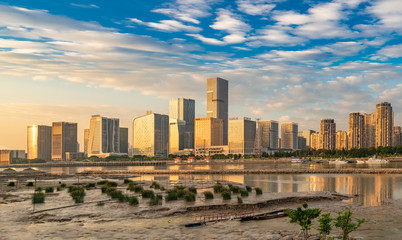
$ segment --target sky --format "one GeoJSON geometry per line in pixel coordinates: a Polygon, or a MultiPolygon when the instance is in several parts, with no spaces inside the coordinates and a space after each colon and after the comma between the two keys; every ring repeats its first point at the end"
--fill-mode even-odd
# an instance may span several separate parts
{"type": "Polygon", "coordinates": [[[83,129],[88,128],[91,115],[98,114],[121,119],[121,126],[131,127],[133,118],[143,115],[147,110],[168,115],[168,98],[191,98],[196,100],[196,117],[206,117],[206,78],[221,77],[229,81],[229,117],[246,117],[299,123],[299,130],[310,129],[319,130],[319,121],[324,118],[335,118],[338,130],[347,130],[348,113],[353,112],[374,113],[376,103],[387,101],[392,103],[396,124],[402,124],[402,0],[335,0],[331,1],[295,0],[171,0],[165,1],[109,0],[0,0],[0,148],[26,149],[26,126],[33,124],[51,125],[55,121],[78,122],[81,151],[83,147],[83,129]]]}

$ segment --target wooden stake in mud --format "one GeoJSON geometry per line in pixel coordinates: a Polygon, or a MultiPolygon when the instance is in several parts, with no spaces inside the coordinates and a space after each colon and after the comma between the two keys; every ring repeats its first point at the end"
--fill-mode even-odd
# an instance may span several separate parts
{"type": "MultiPolygon", "coordinates": [[[[34,195],[35,197],[36,187],[37,179],[35,176],[34,189],[34,195]]],[[[35,210],[35,201],[33,201],[33,213],[35,210]]]]}

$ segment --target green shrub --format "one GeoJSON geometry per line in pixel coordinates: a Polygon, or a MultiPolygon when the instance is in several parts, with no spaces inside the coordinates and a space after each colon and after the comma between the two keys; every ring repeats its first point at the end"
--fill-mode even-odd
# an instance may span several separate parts
{"type": "Polygon", "coordinates": [[[13,180],[12,182],[8,182],[7,186],[12,187],[16,186],[15,185],[15,183],[13,180]]]}
{"type": "Polygon", "coordinates": [[[109,182],[106,180],[100,180],[102,181],[99,181],[98,180],[97,185],[103,185],[109,182]]]}
{"type": "Polygon", "coordinates": [[[162,187],[156,182],[152,182],[152,185],[151,183],[150,188],[159,189],[162,187]]]}
{"type": "Polygon", "coordinates": [[[214,193],[220,193],[225,190],[227,189],[222,185],[219,183],[215,185],[214,184],[213,190],[214,188],[214,193]]]}
{"type": "Polygon", "coordinates": [[[352,218],[353,212],[352,214],[351,207],[346,207],[345,211],[343,212],[338,212],[338,216],[335,220],[335,225],[336,227],[341,229],[342,235],[342,240],[346,240],[350,239],[349,234],[353,231],[354,231],[361,226],[360,225],[364,223],[365,219],[364,218],[360,219],[355,218],[355,219],[352,218]]]}
{"type": "Polygon", "coordinates": [[[332,229],[331,222],[333,220],[330,216],[330,213],[326,213],[328,214],[323,214],[321,218],[318,220],[320,224],[319,225],[318,229],[320,233],[321,237],[320,239],[326,240],[328,235],[329,235],[332,229]]]}
{"type": "Polygon", "coordinates": [[[231,198],[231,192],[227,190],[222,192],[221,193],[223,200],[230,200],[231,198]]]}
{"type": "Polygon", "coordinates": [[[95,188],[96,184],[94,183],[89,183],[84,187],[88,190],[94,188],[95,188]]]}
{"type": "Polygon", "coordinates": [[[154,191],[150,190],[144,190],[140,193],[142,194],[142,198],[151,198],[155,196],[154,191]]]}
{"type": "Polygon", "coordinates": [[[312,220],[316,218],[320,215],[321,211],[320,209],[316,208],[312,209],[308,209],[308,204],[304,203],[302,206],[293,211],[287,210],[286,211],[290,219],[290,223],[297,223],[300,225],[301,229],[304,234],[304,239],[308,239],[309,235],[308,231],[311,229],[312,221],[312,220]]]}
{"type": "Polygon", "coordinates": [[[190,186],[189,191],[195,194],[197,194],[197,189],[195,187],[191,187],[190,186]]]}
{"type": "Polygon", "coordinates": [[[27,182],[26,186],[29,187],[30,187],[34,186],[34,182],[27,182]]]}
{"type": "Polygon", "coordinates": [[[122,194],[120,195],[119,195],[117,199],[118,199],[119,202],[128,202],[129,200],[129,196],[127,195],[122,194]]]}
{"type": "Polygon", "coordinates": [[[104,202],[103,201],[99,201],[98,203],[97,201],[97,206],[104,206],[104,202]]]}
{"type": "Polygon", "coordinates": [[[32,202],[33,204],[37,204],[44,203],[45,199],[45,194],[41,192],[37,192],[33,194],[32,198],[32,202]]]}
{"type": "Polygon", "coordinates": [[[136,185],[135,187],[134,185],[134,192],[138,193],[143,191],[144,190],[142,186],[140,186],[136,185]]]}
{"type": "Polygon", "coordinates": [[[249,192],[245,189],[240,189],[241,198],[242,197],[247,197],[249,194],[249,192]]]}
{"type": "Polygon", "coordinates": [[[157,196],[154,195],[150,198],[149,205],[153,206],[154,205],[161,205],[162,203],[161,199],[157,196]]]}
{"type": "Polygon", "coordinates": [[[53,193],[54,192],[54,188],[52,187],[46,187],[45,190],[46,193],[53,193]]]}
{"type": "Polygon", "coordinates": [[[70,189],[69,187],[70,195],[76,203],[83,203],[84,201],[85,192],[84,188],[80,187],[71,187],[70,189]]]}
{"type": "Polygon", "coordinates": [[[129,204],[132,205],[138,205],[139,203],[138,198],[134,196],[130,197],[128,199],[129,204]]]}
{"type": "Polygon", "coordinates": [[[229,189],[234,193],[239,193],[241,189],[239,186],[235,186],[231,185],[230,187],[229,185],[229,189]]]}
{"type": "Polygon", "coordinates": [[[185,187],[180,185],[176,185],[175,187],[174,185],[174,190],[185,190],[185,187]]]}
{"type": "Polygon", "coordinates": [[[184,200],[187,202],[194,202],[196,199],[196,197],[194,193],[189,191],[188,190],[184,196],[184,200]]]}
{"type": "Polygon", "coordinates": [[[165,197],[165,200],[168,201],[178,200],[178,197],[176,192],[174,191],[169,191],[165,197]]]}
{"type": "Polygon", "coordinates": [[[61,189],[58,185],[56,188],[56,191],[61,191],[61,189]]]}
{"type": "Polygon", "coordinates": [[[158,194],[155,196],[161,200],[163,199],[163,196],[160,194],[158,194]]]}
{"type": "Polygon", "coordinates": [[[176,192],[179,199],[185,198],[184,197],[185,193],[186,195],[186,190],[177,190],[176,192]]]}
{"type": "Polygon", "coordinates": [[[61,183],[60,186],[61,188],[65,188],[66,186],[66,184],[65,183],[61,183]]]}
{"type": "Polygon", "coordinates": [[[34,190],[37,192],[41,192],[42,190],[42,188],[40,187],[38,187],[34,190]]]}
{"type": "Polygon", "coordinates": [[[118,184],[115,182],[107,182],[106,184],[111,187],[117,187],[118,184]]]}
{"type": "Polygon", "coordinates": [[[243,202],[242,198],[239,196],[237,197],[238,203],[238,204],[242,204],[243,202]]]}
{"type": "Polygon", "coordinates": [[[246,190],[249,192],[252,192],[252,187],[248,186],[246,186],[246,190]]]}
{"type": "Polygon", "coordinates": [[[257,187],[255,188],[256,194],[257,195],[262,195],[263,193],[262,189],[257,187]]]}
{"type": "Polygon", "coordinates": [[[134,182],[132,180],[128,179],[124,179],[124,184],[128,184],[134,182]]]}
{"type": "Polygon", "coordinates": [[[213,199],[214,197],[213,193],[209,191],[205,191],[207,192],[204,192],[205,199],[213,199]]]}

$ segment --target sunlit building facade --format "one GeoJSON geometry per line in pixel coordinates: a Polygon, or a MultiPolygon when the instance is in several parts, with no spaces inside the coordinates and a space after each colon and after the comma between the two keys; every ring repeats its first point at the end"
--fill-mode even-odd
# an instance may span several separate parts
{"type": "Polygon", "coordinates": [[[116,154],[120,153],[120,142],[119,144],[120,137],[120,123],[119,119],[115,118],[111,118],[103,117],[99,115],[93,115],[90,121],[90,125],[88,141],[88,157],[94,156],[101,157],[105,157],[116,154]]]}
{"type": "Polygon", "coordinates": [[[393,141],[393,146],[398,146],[402,145],[402,135],[401,126],[394,126],[393,141]]]}
{"type": "Polygon", "coordinates": [[[10,159],[11,161],[10,155],[10,151],[8,150],[0,150],[0,166],[6,166],[10,164],[10,159]]]}
{"type": "Polygon", "coordinates": [[[256,122],[249,119],[243,118],[245,119],[239,119],[229,120],[228,138],[229,136],[228,142],[229,152],[233,154],[249,154],[253,153],[254,149],[255,138],[256,132],[256,122]]]}
{"type": "Polygon", "coordinates": [[[306,140],[306,149],[309,149],[311,146],[311,134],[316,132],[313,130],[304,130],[300,132],[299,131],[299,136],[304,137],[306,140]]]}
{"type": "Polygon", "coordinates": [[[333,150],[335,149],[336,141],[336,124],[334,121],[334,119],[322,119],[321,121],[320,128],[323,140],[323,149],[333,150]]]}
{"type": "Polygon", "coordinates": [[[192,99],[178,98],[174,98],[169,100],[169,116],[170,118],[169,123],[170,127],[169,132],[170,132],[169,141],[169,153],[174,154],[185,149],[190,149],[194,148],[194,139],[195,117],[195,101],[192,99]]]}
{"type": "Polygon", "coordinates": [[[276,150],[280,147],[278,146],[279,130],[279,124],[277,121],[271,120],[267,120],[269,121],[260,121],[258,122],[259,126],[260,136],[260,141],[262,150],[276,150]]]}
{"type": "Polygon", "coordinates": [[[223,120],[221,119],[213,118],[207,117],[209,118],[197,118],[195,121],[195,148],[203,148],[211,146],[219,146],[223,145],[223,120]]]}
{"type": "Polygon", "coordinates": [[[364,147],[366,148],[375,147],[376,137],[376,112],[369,114],[364,114],[364,147]]]}
{"type": "Polygon", "coordinates": [[[31,125],[27,127],[27,159],[38,159],[51,160],[51,151],[52,127],[43,125],[31,125]]]}
{"type": "Polygon", "coordinates": [[[348,133],[345,131],[337,131],[336,134],[336,149],[339,150],[347,150],[348,148],[348,133]]]}
{"type": "Polygon", "coordinates": [[[228,145],[228,81],[224,79],[218,77],[216,78],[211,78],[207,79],[207,117],[221,119],[223,124],[223,145],[228,145]]]}
{"type": "Polygon", "coordinates": [[[281,124],[281,149],[288,150],[297,150],[298,148],[298,124],[296,123],[290,122],[292,123],[285,123],[281,124]]]}
{"type": "Polygon", "coordinates": [[[52,122],[52,160],[66,160],[66,152],[74,153],[78,152],[77,129],[77,123],[61,122],[52,122]]]}
{"type": "Polygon", "coordinates": [[[393,118],[394,118],[391,104],[387,102],[381,102],[383,103],[378,103],[376,106],[376,147],[382,146],[386,147],[387,146],[393,146],[392,141],[394,129],[394,122],[393,118]]]}
{"type": "Polygon", "coordinates": [[[186,123],[184,120],[174,119],[176,118],[170,118],[169,121],[169,154],[179,154],[180,152],[181,151],[185,149],[184,146],[185,137],[183,136],[185,135],[186,123]]]}
{"type": "Polygon", "coordinates": [[[349,113],[349,117],[348,124],[349,122],[348,141],[348,149],[359,149],[364,147],[365,145],[364,123],[364,116],[359,113],[359,112],[349,113]]]}
{"type": "Polygon", "coordinates": [[[143,155],[151,157],[158,156],[167,156],[169,152],[169,116],[160,114],[153,113],[149,113],[143,116],[133,119],[133,155],[143,155]]]}
{"type": "Polygon", "coordinates": [[[121,128],[120,126],[119,131],[120,131],[119,136],[120,140],[119,141],[120,146],[119,147],[120,153],[123,153],[128,154],[128,128],[121,128]]]}
{"type": "Polygon", "coordinates": [[[323,149],[323,134],[319,132],[316,132],[311,134],[311,149],[317,150],[322,149],[323,149]]]}
{"type": "Polygon", "coordinates": [[[88,149],[89,133],[89,129],[84,129],[84,155],[87,156],[88,156],[88,149]]]}

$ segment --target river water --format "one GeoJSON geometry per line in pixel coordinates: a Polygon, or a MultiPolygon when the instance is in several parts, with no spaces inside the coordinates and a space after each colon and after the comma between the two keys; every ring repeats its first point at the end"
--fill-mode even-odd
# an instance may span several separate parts
{"type": "MultiPolygon", "coordinates": [[[[183,175],[155,176],[149,175],[139,176],[133,179],[144,180],[155,180],[173,184],[179,181],[193,180],[206,181],[230,181],[234,182],[262,188],[264,192],[293,192],[316,191],[329,191],[358,196],[348,201],[356,203],[360,203],[365,206],[379,206],[387,202],[387,200],[397,200],[402,199],[402,174],[397,174],[393,175],[387,174],[264,174],[256,175],[183,175]]],[[[73,174],[88,170],[144,170],[163,169],[180,170],[203,169],[216,169],[220,170],[233,169],[294,169],[309,168],[313,169],[324,168],[398,168],[402,167],[401,162],[377,165],[357,164],[348,164],[340,165],[324,163],[297,164],[272,162],[262,163],[242,163],[224,162],[226,163],[204,164],[179,164],[160,166],[128,166],[106,167],[48,167],[38,168],[40,170],[55,174],[73,174]]],[[[24,170],[17,168],[17,171],[24,170]]]]}

